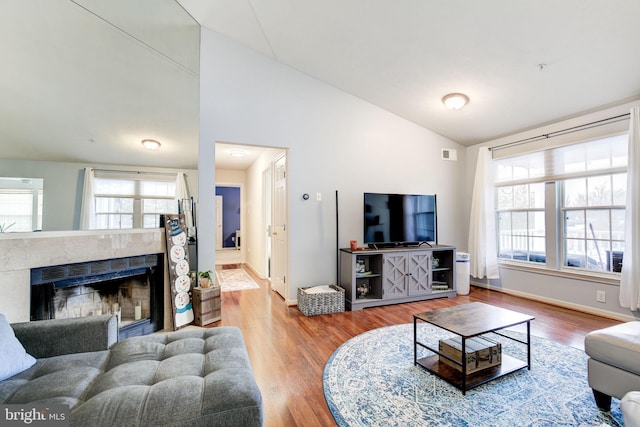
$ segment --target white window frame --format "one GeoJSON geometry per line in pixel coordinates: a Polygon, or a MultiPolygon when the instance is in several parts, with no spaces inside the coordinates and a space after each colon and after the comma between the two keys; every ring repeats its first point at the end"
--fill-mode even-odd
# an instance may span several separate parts
{"type": "Polygon", "coordinates": [[[9,201],[3,204],[0,198],[0,212],[6,212],[7,214],[0,214],[0,232],[28,232],[42,229],[43,197],[43,179],[23,178],[0,178],[0,194],[7,196],[10,200],[11,195],[18,195],[27,196],[30,201],[28,207],[22,203],[20,207],[15,206],[13,202],[9,201]],[[29,210],[28,221],[21,224],[13,219],[6,219],[14,216],[10,212],[14,213],[21,208],[29,210]]]}
{"type": "MultiPolygon", "coordinates": [[[[584,207],[564,207],[564,182],[568,179],[594,177],[626,173],[626,163],[622,165],[614,162],[607,167],[603,167],[590,170],[587,162],[586,170],[561,173],[554,171],[554,151],[557,147],[543,151],[544,157],[545,171],[539,176],[525,177],[497,182],[495,186],[496,202],[497,207],[498,187],[519,184],[541,182],[545,182],[545,204],[544,208],[545,216],[545,263],[498,258],[499,264],[507,266],[511,265],[540,268],[550,271],[576,273],[582,275],[614,278],[619,279],[620,272],[597,270],[580,267],[567,266],[564,223],[564,212],[585,209],[584,207]]],[[[591,143],[610,138],[627,138],[627,133],[618,133],[586,141],[577,141],[572,144],[564,144],[564,146],[575,146],[579,144],[591,143]]],[[[586,207],[587,210],[605,209],[610,210],[624,210],[624,206],[612,203],[611,205],[586,207]]],[[[501,212],[496,208],[496,231],[498,239],[500,238],[499,217],[501,212]]],[[[533,153],[525,153],[520,155],[512,155],[511,158],[523,157],[533,153]]],[[[610,234],[610,241],[617,240],[610,234]]],[[[585,236],[585,242],[591,240],[585,236]]],[[[495,161],[497,165],[502,159],[495,161]]]]}
{"type": "Polygon", "coordinates": [[[117,227],[109,226],[106,228],[100,227],[96,229],[130,229],[153,228],[159,227],[160,219],[160,214],[173,214],[178,212],[178,204],[176,200],[176,177],[165,174],[142,174],[134,172],[104,172],[96,171],[96,176],[94,182],[94,190],[95,224],[101,224],[100,217],[106,215],[130,215],[132,219],[131,222],[131,227],[122,227],[122,220],[117,227]],[[98,210],[97,202],[99,198],[130,199],[132,202],[132,212],[119,212],[105,213],[98,210]],[[128,194],[99,193],[96,189],[100,180],[118,180],[133,183],[133,192],[128,194]],[[164,182],[174,185],[174,195],[143,195],[142,187],[144,182],[164,182]],[[164,200],[174,202],[174,208],[166,211],[154,212],[144,212],[143,205],[143,200],[164,200]],[[154,226],[144,227],[144,217],[150,215],[155,216],[154,226]]]}
{"type": "MultiPolygon", "coordinates": [[[[623,204],[615,204],[613,199],[610,204],[604,205],[589,205],[588,201],[584,205],[574,206],[565,206],[562,202],[559,207],[560,213],[560,225],[562,232],[561,240],[562,242],[563,266],[568,263],[566,256],[569,253],[576,254],[568,248],[568,240],[582,241],[585,248],[593,244],[598,250],[600,245],[606,245],[610,250],[604,249],[604,254],[597,250],[598,257],[590,257],[588,253],[584,254],[587,258],[582,262],[589,265],[599,264],[608,268],[605,272],[609,272],[620,273],[620,270],[614,271],[614,253],[624,248],[624,223],[622,225],[618,235],[614,234],[612,225],[614,221],[613,212],[617,210],[624,222],[625,205],[623,204]],[[585,229],[583,237],[573,236],[567,238],[566,222],[565,220],[567,213],[574,211],[583,212],[585,229]],[[588,212],[606,212],[608,219],[608,237],[597,236],[588,220],[588,212]],[[589,223],[589,227],[585,226],[589,223]]],[[[606,173],[597,175],[591,175],[583,178],[591,178],[607,176],[624,175],[624,181],[626,184],[626,172],[611,172],[617,169],[612,169],[606,173]]],[[[566,180],[563,180],[560,184],[561,195],[560,199],[564,201],[565,185],[566,180]]],[[[585,269],[589,270],[588,265],[585,269]]]]}
{"type": "Polygon", "coordinates": [[[511,250],[509,258],[500,258],[503,259],[518,260],[524,255],[529,262],[535,262],[535,251],[533,239],[546,239],[546,220],[543,225],[545,230],[542,234],[534,232],[532,234],[531,217],[530,213],[542,213],[544,217],[545,210],[544,205],[541,207],[537,206],[528,198],[528,206],[519,206],[501,207],[499,200],[499,192],[506,188],[511,188],[513,192],[518,187],[526,186],[526,191],[528,195],[532,195],[531,186],[540,183],[520,183],[514,184],[513,183],[506,185],[496,185],[496,207],[497,205],[496,225],[498,248],[498,255],[507,255],[507,253],[502,251],[505,235],[500,233],[505,229],[500,227],[501,217],[505,214],[509,214],[510,218],[510,232],[506,234],[511,243],[508,246],[511,250]],[[525,222],[526,226],[524,234],[518,234],[514,233],[513,220],[514,214],[526,214],[525,222]],[[524,252],[523,254],[512,252],[516,247],[520,248],[523,245],[514,244],[515,239],[523,240],[527,243],[523,246],[524,252]]]}

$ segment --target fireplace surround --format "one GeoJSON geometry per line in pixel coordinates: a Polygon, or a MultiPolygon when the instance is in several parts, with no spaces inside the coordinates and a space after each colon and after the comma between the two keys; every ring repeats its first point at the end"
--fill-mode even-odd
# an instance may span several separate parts
{"type": "MultiPolygon", "coordinates": [[[[150,254],[161,254],[161,259],[166,260],[166,238],[164,228],[153,229],[84,231],[49,231],[33,233],[0,233],[0,312],[4,314],[11,323],[30,321],[31,270],[45,267],[138,256],[150,254]]],[[[164,329],[172,330],[171,313],[171,305],[167,275],[163,273],[164,313],[163,311],[164,329]]],[[[167,267],[163,265],[163,270],[167,267]]]]}

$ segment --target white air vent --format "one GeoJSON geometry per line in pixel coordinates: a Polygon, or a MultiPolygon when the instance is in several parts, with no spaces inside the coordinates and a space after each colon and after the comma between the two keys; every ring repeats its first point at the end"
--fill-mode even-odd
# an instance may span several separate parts
{"type": "Polygon", "coordinates": [[[441,153],[441,157],[443,160],[456,161],[457,161],[457,150],[455,149],[447,148],[443,148],[441,153]]]}

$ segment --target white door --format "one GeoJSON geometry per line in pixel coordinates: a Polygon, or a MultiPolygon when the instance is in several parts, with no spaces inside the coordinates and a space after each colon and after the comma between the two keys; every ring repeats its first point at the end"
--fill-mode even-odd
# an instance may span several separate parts
{"type": "Polygon", "coordinates": [[[222,235],[223,213],[223,196],[216,195],[216,250],[221,250],[223,241],[222,240],[222,235]]]}
{"type": "Polygon", "coordinates": [[[273,289],[286,299],[288,286],[287,278],[288,270],[288,237],[287,198],[286,175],[286,155],[283,155],[274,161],[274,176],[272,230],[272,272],[271,276],[273,289]]]}

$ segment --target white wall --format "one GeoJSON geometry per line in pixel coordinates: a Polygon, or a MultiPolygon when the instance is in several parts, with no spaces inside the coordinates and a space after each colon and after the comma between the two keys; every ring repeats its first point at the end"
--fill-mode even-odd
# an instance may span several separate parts
{"type": "Polygon", "coordinates": [[[216,186],[244,186],[246,183],[246,172],[241,170],[216,169],[215,174],[215,182],[216,186]]]}
{"type": "Polygon", "coordinates": [[[13,177],[44,178],[43,217],[43,231],[54,231],[78,230],[83,190],[84,168],[89,167],[109,169],[157,172],[184,172],[187,177],[187,183],[190,194],[196,197],[198,193],[197,171],[189,170],[127,166],[100,165],[79,163],[0,159],[0,176],[13,177]]]}
{"type": "MultiPolygon", "coordinates": [[[[465,158],[463,147],[454,142],[244,47],[204,28],[201,35],[200,144],[200,162],[209,162],[212,142],[222,141],[261,146],[288,148],[288,165],[290,264],[288,300],[295,300],[297,287],[336,282],[336,250],[335,191],[339,192],[340,220],[340,247],[347,247],[350,239],[363,240],[363,192],[437,193],[438,199],[440,243],[466,246],[466,236],[462,226],[467,220],[462,210],[465,158]],[[439,160],[441,148],[457,148],[459,156],[457,162],[439,160]],[[308,202],[301,199],[303,192],[314,195],[308,202]],[[320,191],[323,201],[315,201],[315,195],[320,191]]],[[[214,207],[211,201],[205,201],[201,183],[200,214],[209,219],[207,211],[214,207]]],[[[215,242],[200,241],[200,245],[215,246],[215,242]]],[[[201,220],[200,229],[212,227],[201,220]]],[[[198,249],[203,254],[211,249],[198,249]]]]}
{"type": "MultiPolygon", "coordinates": [[[[491,280],[488,285],[486,280],[473,280],[472,283],[530,298],[568,307],[624,320],[632,318],[640,318],[640,314],[621,307],[619,303],[619,285],[606,279],[571,277],[539,271],[529,271],[515,267],[507,267],[503,265],[500,269],[500,280],[491,280]],[[606,303],[596,302],[596,291],[606,291],[606,303]]],[[[481,145],[491,147],[572,127],[623,114],[628,113],[632,102],[594,112],[507,137],[466,148],[466,181],[462,184],[465,191],[464,215],[467,219],[465,226],[465,234],[468,234],[468,222],[478,150],[481,145]]],[[[596,128],[569,136],[574,139],[579,136],[583,141],[601,136],[602,128],[596,128]]],[[[549,140],[552,144],[559,141],[549,140]]],[[[520,147],[521,151],[527,147],[520,147]]],[[[618,125],[612,128],[619,129],[618,125]]]]}

